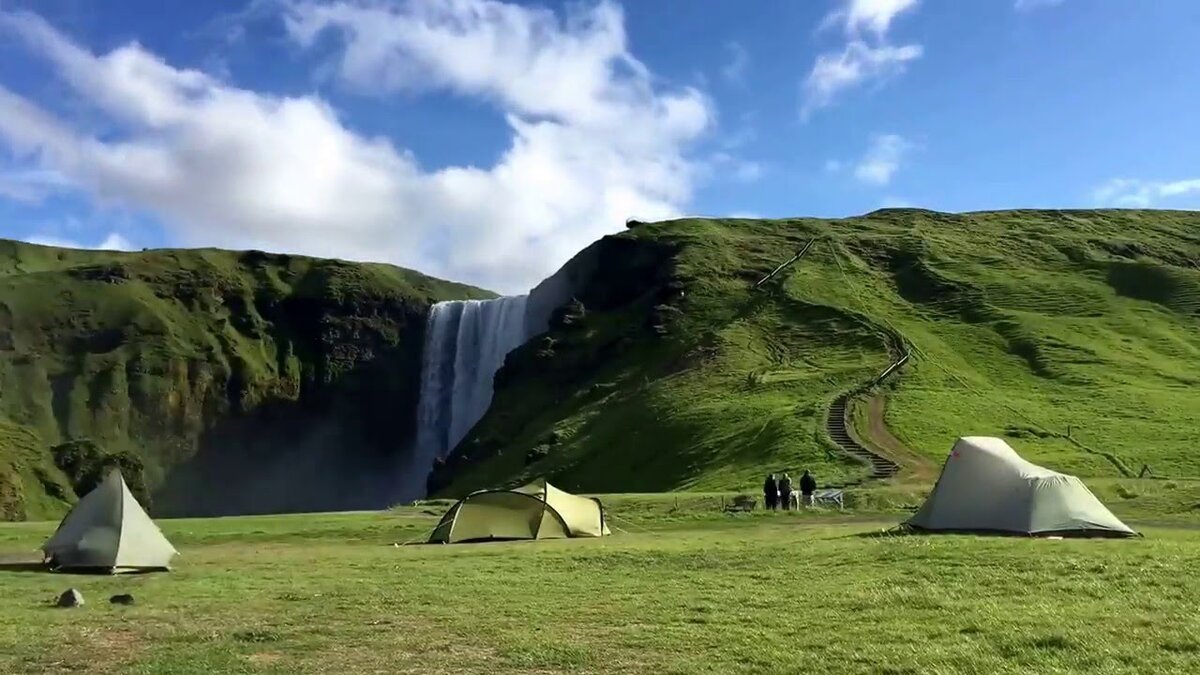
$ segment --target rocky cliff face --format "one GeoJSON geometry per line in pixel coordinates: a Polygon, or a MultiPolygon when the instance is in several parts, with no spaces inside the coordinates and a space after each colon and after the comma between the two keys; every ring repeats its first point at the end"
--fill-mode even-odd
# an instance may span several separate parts
{"type": "MultiPolygon", "coordinates": [[[[526,330],[530,340],[510,354],[496,376],[496,390],[501,399],[481,422],[448,457],[436,463],[426,484],[430,494],[445,493],[447,488],[503,454],[508,439],[537,427],[547,407],[536,403],[520,403],[520,391],[534,388],[563,394],[589,388],[599,372],[626,359],[637,345],[651,345],[665,356],[676,348],[663,339],[684,289],[674,269],[678,246],[673,242],[617,235],[604,237],[577,254],[557,272],[532,290],[527,303],[526,330]]],[[[549,446],[557,443],[559,434],[547,430],[533,447],[517,451],[520,470],[510,467],[501,478],[507,481],[549,454],[549,446]]],[[[495,475],[487,475],[478,482],[469,483],[471,489],[497,483],[495,475]]]]}
{"type": "Polygon", "coordinates": [[[398,465],[412,440],[425,316],[431,302],[490,294],[395,268],[247,252],[157,251],[129,254],[68,251],[0,241],[0,423],[0,494],[7,519],[53,515],[73,499],[77,487],[50,448],[85,439],[108,455],[138,459],[157,515],[205,515],[373,507],[388,503],[388,473],[398,465]]]}

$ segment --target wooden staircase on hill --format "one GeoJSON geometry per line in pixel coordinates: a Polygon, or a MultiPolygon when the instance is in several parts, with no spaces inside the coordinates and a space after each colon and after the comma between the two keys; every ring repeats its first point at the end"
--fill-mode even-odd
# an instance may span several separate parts
{"type": "MultiPolygon", "coordinates": [[[[837,489],[859,485],[867,480],[887,479],[899,472],[900,464],[866,447],[853,437],[849,430],[851,423],[847,418],[849,402],[851,398],[879,384],[899,370],[909,359],[911,355],[902,336],[894,330],[890,329],[889,351],[894,354],[901,353],[878,377],[852,390],[845,392],[835,399],[829,408],[826,420],[826,429],[830,438],[842,452],[868,465],[871,471],[867,477],[842,484],[824,485],[826,489],[837,489]]],[[[794,255],[779,265],[753,285],[755,289],[759,288],[790,266],[800,261],[811,250],[818,238],[813,237],[794,255]]]]}
{"type": "Polygon", "coordinates": [[[842,394],[835,399],[828,410],[826,422],[826,429],[830,438],[842,452],[870,466],[870,472],[867,477],[832,487],[844,488],[858,485],[867,480],[878,480],[890,478],[899,472],[900,464],[868,448],[854,438],[850,431],[851,422],[848,418],[849,412],[849,402],[852,397],[880,383],[900,369],[910,359],[910,352],[905,352],[880,375],[868,384],[842,394]]]}
{"type": "MultiPolygon", "coordinates": [[[[897,463],[876,453],[864,446],[851,436],[847,419],[849,399],[854,392],[847,392],[839,396],[830,406],[826,423],[826,429],[832,441],[845,453],[869,465],[871,471],[866,480],[874,480],[890,478],[898,472],[900,467],[897,463]]],[[[840,486],[843,487],[859,484],[862,480],[840,486]]]]}
{"type": "Polygon", "coordinates": [[[782,263],[755,284],[753,288],[758,288],[771,279],[784,269],[802,259],[814,245],[816,238],[814,237],[809,240],[795,255],[782,263]]]}

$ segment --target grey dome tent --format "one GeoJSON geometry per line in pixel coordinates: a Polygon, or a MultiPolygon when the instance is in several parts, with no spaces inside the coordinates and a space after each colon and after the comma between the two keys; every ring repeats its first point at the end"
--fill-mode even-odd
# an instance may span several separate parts
{"type": "Polygon", "coordinates": [[[48,563],[53,569],[106,571],[112,573],[165,570],[177,552],[133,496],[119,471],[113,469],[98,486],[82,498],[65,517],[54,534],[42,547],[48,563]]]}
{"type": "Polygon", "coordinates": [[[962,437],[955,443],[934,488],[921,508],[906,524],[916,530],[960,532],[996,532],[1032,535],[1092,536],[1128,537],[1138,535],[1109,511],[1077,477],[1056,472],[1026,461],[1002,439],[989,437],[962,437]]]}

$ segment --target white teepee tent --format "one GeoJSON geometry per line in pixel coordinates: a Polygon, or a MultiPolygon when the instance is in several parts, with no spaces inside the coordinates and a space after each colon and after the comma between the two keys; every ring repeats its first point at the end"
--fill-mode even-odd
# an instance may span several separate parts
{"type": "Polygon", "coordinates": [[[1004,532],[1034,535],[1109,536],[1137,536],[1135,532],[1109,511],[1077,477],[1056,472],[1034,464],[1022,458],[1003,439],[988,437],[963,437],[955,443],[933,490],[922,507],[907,523],[912,528],[931,531],[977,531],[1004,532]]]}
{"type": "Polygon", "coordinates": [[[119,471],[114,468],[97,487],[82,498],[64,518],[56,532],[42,547],[48,561],[57,569],[93,569],[109,571],[113,573],[167,569],[172,558],[177,552],[131,493],[119,471]]]}

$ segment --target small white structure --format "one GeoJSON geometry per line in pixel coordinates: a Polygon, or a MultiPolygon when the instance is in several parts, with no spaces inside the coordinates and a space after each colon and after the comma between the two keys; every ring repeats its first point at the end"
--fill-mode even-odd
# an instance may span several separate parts
{"type": "Polygon", "coordinates": [[[813,504],[823,504],[836,505],[840,511],[844,509],[844,491],[840,489],[826,489],[822,490],[818,490],[813,493],[813,504]]]}

